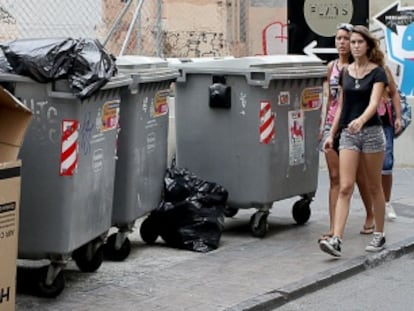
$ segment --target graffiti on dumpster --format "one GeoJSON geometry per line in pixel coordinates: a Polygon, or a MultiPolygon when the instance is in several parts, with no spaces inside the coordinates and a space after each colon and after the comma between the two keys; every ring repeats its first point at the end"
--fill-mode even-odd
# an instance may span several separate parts
{"type": "Polygon", "coordinates": [[[82,121],[80,125],[79,136],[79,146],[84,155],[85,155],[89,154],[90,150],[90,142],[95,125],[96,124],[91,121],[91,112],[89,111],[84,114],[82,121]]]}
{"type": "Polygon", "coordinates": [[[241,92],[239,97],[240,101],[240,105],[241,107],[240,114],[242,115],[246,115],[247,101],[247,94],[243,92],[241,92]]]}
{"type": "Polygon", "coordinates": [[[414,7],[401,7],[400,2],[396,2],[376,15],[374,18],[381,26],[384,32],[386,47],[388,52],[387,54],[390,60],[400,65],[402,72],[398,87],[406,96],[414,96],[414,77],[412,73],[414,70],[414,7]]]}
{"type": "Polygon", "coordinates": [[[60,142],[59,136],[60,130],[60,125],[58,121],[58,110],[47,101],[37,101],[32,98],[22,100],[24,104],[32,111],[33,115],[33,119],[32,123],[37,125],[33,127],[33,131],[35,131],[34,136],[38,140],[40,145],[48,144],[48,141],[54,143],[60,142]]]}

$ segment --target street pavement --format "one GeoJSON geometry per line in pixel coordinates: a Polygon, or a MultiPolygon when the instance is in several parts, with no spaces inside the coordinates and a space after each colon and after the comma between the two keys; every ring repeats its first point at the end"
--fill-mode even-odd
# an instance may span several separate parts
{"type": "MultiPolygon", "coordinates": [[[[105,261],[96,273],[81,273],[73,262],[69,263],[65,270],[66,288],[56,299],[39,298],[30,294],[31,281],[29,274],[18,280],[27,288],[18,292],[16,299],[16,311],[32,310],[60,311],[106,310],[185,311],[189,310],[206,311],[272,310],[305,295],[399,257],[414,250],[414,168],[395,168],[394,173],[393,202],[398,215],[397,220],[386,223],[387,249],[377,254],[366,253],[364,249],[372,237],[359,234],[364,220],[364,209],[358,193],[354,194],[351,203],[351,210],[344,237],[343,256],[338,260],[320,251],[316,239],[328,229],[328,178],[326,169],[320,169],[317,193],[311,205],[312,213],[310,220],[304,226],[296,225],[291,215],[291,208],[298,197],[275,202],[268,219],[269,231],[263,239],[251,237],[248,222],[255,209],[242,209],[235,217],[227,218],[219,249],[206,253],[200,253],[167,247],[160,238],[155,245],[146,245],[139,236],[139,226],[142,219],[138,219],[135,230],[129,237],[132,244],[132,252],[124,262],[105,261]]],[[[27,267],[27,262],[19,261],[19,265],[27,267]]]]}

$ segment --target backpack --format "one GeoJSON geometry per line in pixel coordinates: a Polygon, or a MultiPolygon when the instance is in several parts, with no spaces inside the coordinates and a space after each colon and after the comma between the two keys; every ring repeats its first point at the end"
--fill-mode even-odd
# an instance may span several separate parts
{"type": "MultiPolygon", "coordinates": [[[[406,129],[410,124],[412,119],[411,105],[408,103],[405,95],[399,91],[401,107],[401,128],[400,132],[396,133],[394,133],[394,138],[398,138],[406,129]]],[[[393,113],[393,117],[395,118],[395,113],[393,113]]]]}

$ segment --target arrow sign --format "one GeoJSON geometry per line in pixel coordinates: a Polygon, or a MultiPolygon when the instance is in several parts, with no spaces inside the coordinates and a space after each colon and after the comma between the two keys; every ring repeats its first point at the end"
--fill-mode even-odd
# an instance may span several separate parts
{"type": "Polygon", "coordinates": [[[374,18],[383,25],[391,30],[393,33],[398,34],[397,30],[397,26],[406,26],[414,22],[414,9],[410,8],[400,9],[400,3],[396,1],[396,3],[387,8],[382,12],[381,12],[376,16],[374,18]]]}
{"type": "Polygon", "coordinates": [[[306,55],[311,56],[315,56],[315,54],[332,54],[337,53],[337,52],[336,48],[316,48],[317,44],[317,42],[316,40],[312,40],[308,45],[304,47],[303,51],[306,55]]]}

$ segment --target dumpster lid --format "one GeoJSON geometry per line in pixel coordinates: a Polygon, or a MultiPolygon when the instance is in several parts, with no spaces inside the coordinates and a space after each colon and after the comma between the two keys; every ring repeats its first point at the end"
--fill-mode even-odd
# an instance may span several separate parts
{"type": "Polygon", "coordinates": [[[119,70],[122,74],[130,75],[133,80],[133,84],[142,83],[154,82],[158,82],[170,80],[175,80],[178,76],[178,70],[169,66],[167,61],[163,58],[142,56],[132,55],[125,55],[117,58],[116,63],[119,70]]]}
{"type": "Polygon", "coordinates": [[[205,57],[185,58],[166,58],[166,60],[171,66],[188,63],[200,63],[213,61],[220,60],[230,59],[234,59],[234,56],[224,56],[222,57],[205,57]]]}
{"type": "Polygon", "coordinates": [[[322,60],[315,56],[301,55],[269,55],[265,56],[253,56],[237,58],[225,59],[195,63],[185,63],[173,66],[180,71],[180,77],[177,78],[177,82],[186,82],[187,75],[196,74],[206,74],[211,75],[215,74],[222,75],[236,75],[245,77],[249,85],[261,86],[265,88],[269,87],[270,81],[278,79],[292,79],[315,78],[322,78],[326,76],[326,66],[322,60]]]}
{"type": "Polygon", "coordinates": [[[237,58],[225,58],[212,61],[199,62],[195,63],[189,62],[182,63],[179,67],[196,69],[197,68],[203,69],[210,68],[228,70],[244,70],[248,69],[251,70],[254,68],[258,69],[263,68],[263,69],[270,68],[283,68],[290,67],[288,68],[303,67],[320,66],[324,65],[324,61],[316,56],[300,55],[294,55],[276,55],[256,56],[252,56],[237,58]]]}
{"type": "Polygon", "coordinates": [[[168,67],[168,62],[162,58],[156,57],[152,57],[133,55],[125,55],[117,57],[116,62],[117,67],[121,70],[148,69],[164,68],[168,67]]]}

